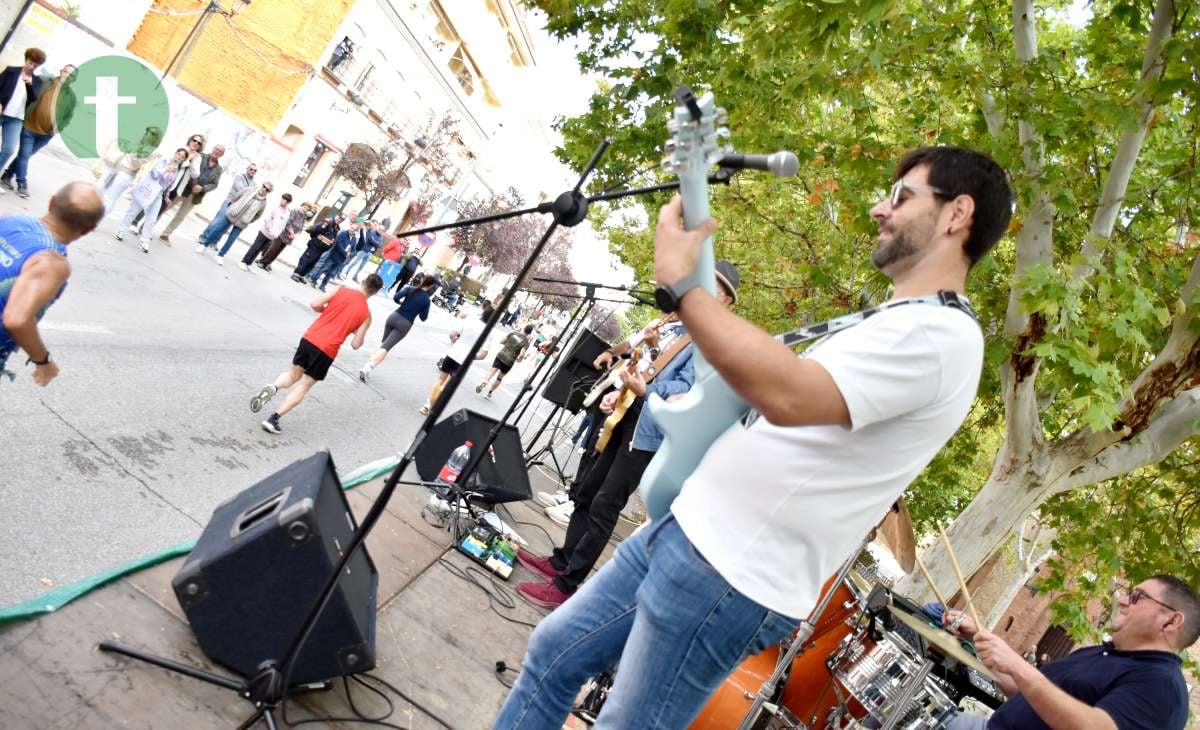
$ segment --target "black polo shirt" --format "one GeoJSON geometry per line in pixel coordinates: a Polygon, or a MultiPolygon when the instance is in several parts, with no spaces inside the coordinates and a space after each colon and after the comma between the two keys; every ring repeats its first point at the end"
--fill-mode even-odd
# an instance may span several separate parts
{"type": "MultiPolygon", "coordinates": [[[[1118,651],[1110,643],[1079,649],[1068,656],[1041,666],[1041,672],[1059,688],[1086,704],[1106,711],[1120,730],[1184,730],[1188,719],[1187,689],[1181,669],[1182,659],[1177,655],[1162,651],[1118,651]]],[[[1022,694],[1017,694],[1001,706],[989,719],[988,730],[1049,730],[1022,694]]]]}

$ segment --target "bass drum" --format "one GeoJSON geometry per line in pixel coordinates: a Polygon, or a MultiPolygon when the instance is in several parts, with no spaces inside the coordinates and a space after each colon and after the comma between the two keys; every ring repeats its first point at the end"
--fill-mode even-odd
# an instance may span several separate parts
{"type": "MultiPolygon", "coordinates": [[[[822,728],[830,710],[841,703],[833,685],[834,679],[826,667],[826,659],[837,651],[843,639],[852,632],[851,620],[859,611],[859,601],[844,584],[838,583],[828,606],[818,621],[813,634],[802,651],[793,661],[782,695],[780,704],[807,727],[822,728]]],[[[731,730],[739,726],[762,685],[773,673],[783,648],[776,644],[745,660],[720,686],[690,726],[690,730],[731,730]]],[[[854,702],[853,712],[858,716],[865,716],[865,711],[854,702]]],[[[827,582],[822,592],[822,598],[831,585],[827,582]]]]}

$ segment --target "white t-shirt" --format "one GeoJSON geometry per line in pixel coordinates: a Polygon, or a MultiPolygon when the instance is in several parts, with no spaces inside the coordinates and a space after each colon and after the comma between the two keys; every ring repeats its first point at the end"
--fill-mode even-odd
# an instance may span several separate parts
{"type": "Polygon", "coordinates": [[[728,429],[709,449],[671,508],[691,543],[734,588],[769,610],[797,619],[805,618],[815,605],[822,587],[963,422],[974,400],[982,367],[983,341],[979,326],[965,312],[938,305],[916,304],[889,309],[811,346],[803,355],[820,363],[832,376],[848,407],[852,426],[778,427],[753,414],[728,429]]]}
{"type": "Polygon", "coordinates": [[[466,320],[459,320],[461,333],[459,338],[447,353],[447,356],[462,365],[468,365],[466,358],[472,346],[484,327],[484,323],[477,318],[469,316],[466,320]]]}
{"type": "Polygon", "coordinates": [[[27,87],[23,81],[19,78],[8,104],[4,108],[2,112],[3,115],[23,120],[25,118],[26,104],[28,99],[27,94],[27,87]]]}

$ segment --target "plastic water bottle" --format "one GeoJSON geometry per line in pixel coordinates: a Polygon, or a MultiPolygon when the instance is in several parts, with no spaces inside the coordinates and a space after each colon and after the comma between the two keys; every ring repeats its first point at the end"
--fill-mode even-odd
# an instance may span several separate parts
{"type": "Polygon", "coordinates": [[[454,450],[434,480],[436,484],[448,486],[455,484],[463,469],[470,459],[473,442],[468,439],[464,444],[454,450]]]}

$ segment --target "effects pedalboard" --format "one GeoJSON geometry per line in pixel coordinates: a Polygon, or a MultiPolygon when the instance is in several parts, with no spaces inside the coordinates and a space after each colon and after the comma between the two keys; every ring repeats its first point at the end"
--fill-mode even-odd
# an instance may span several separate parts
{"type": "Polygon", "coordinates": [[[513,565],[516,559],[517,549],[507,538],[483,519],[479,519],[455,546],[459,551],[504,580],[508,579],[513,570],[513,565]]]}

